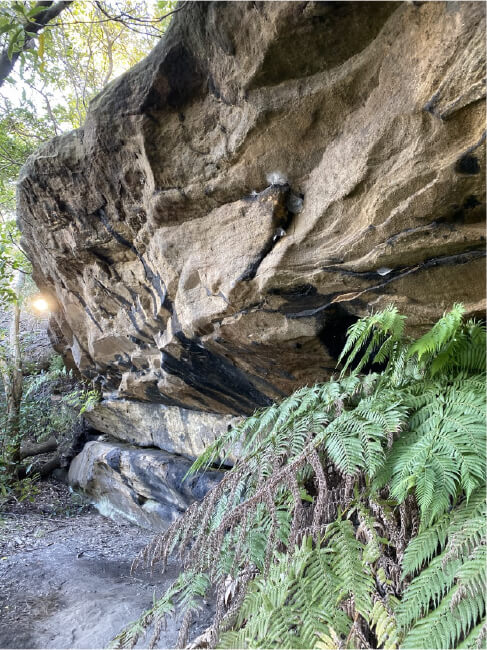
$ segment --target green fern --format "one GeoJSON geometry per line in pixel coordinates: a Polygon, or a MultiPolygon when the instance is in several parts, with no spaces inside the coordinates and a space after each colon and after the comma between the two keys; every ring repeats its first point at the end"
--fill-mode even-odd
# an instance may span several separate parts
{"type": "Polygon", "coordinates": [[[422,531],[410,541],[404,555],[402,567],[402,574],[403,578],[410,574],[414,573],[433,558],[439,550],[443,550],[447,540],[448,532],[451,521],[450,513],[445,513],[433,524],[422,531]]]}
{"type": "Polygon", "coordinates": [[[314,647],[320,635],[327,634],[331,628],[343,635],[347,633],[352,622],[344,611],[337,607],[337,601],[340,597],[341,580],[336,573],[333,561],[336,557],[339,549],[333,546],[329,548],[313,548],[312,538],[305,538],[300,549],[296,549],[291,558],[283,554],[276,554],[276,560],[267,576],[255,579],[250,586],[236,622],[236,630],[223,634],[218,647],[227,648],[262,647],[275,648],[307,648],[314,647]]]}
{"type": "Polygon", "coordinates": [[[429,532],[425,531],[410,543],[404,559],[404,574],[417,570],[435,551],[439,553],[413,580],[405,591],[397,612],[399,626],[405,631],[409,630],[404,641],[404,647],[420,647],[428,639],[429,647],[455,647],[455,645],[441,645],[447,639],[449,644],[455,644],[482,616],[485,608],[486,566],[486,512],[485,489],[478,489],[469,501],[465,501],[450,514],[444,515],[429,532]],[[414,552],[419,552],[419,558],[413,559],[414,552]],[[434,549],[435,537],[437,543],[434,549]]]}
{"type": "Polygon", "coordinates": [[[374,632],[377,639],[377,646],[387,650],[394,650],[399,647],[400,640],[400,636],[395,615],[394,614],[394,609],[397,605],[397,599],[393,597],[389,596],[385,604],[381,599],[377,599],[370,614],[370,624],[374,632]]]}
{"type": "Polygon", "coordinates": [[[429,648],[443,649],[456,647],[458,643],[480,619],[485,614],[485,595],[480,594],[472,598],[462,600],[452,613],[452,601],[455,595],[452,590],[441,602],[439,606],[422,618],[407,635],[403,642],[401,647],[418,649],[429,648]]]}
{"type": "Polygon", "coordinates": [[[420,359],[426,355],[430,356],[434,354],[439,354],[444,346],[452,341],[461,328],[465,311],[463,305],[456,303],[450,312],[444,314],[442,318],[424,335],[413,344],[409,349],[409,355],[417,354],[420,359]]]}
{"type": "Polygon", "coordinates": [[[164,619],[182,607],[185,612],[180,639],[183,643],[202,599],[213,589],[216,594],[216,614],[206,636],[211,647],[325,647],[430,648],[483,647],[486,631],[482,621],[485,608],[485,431],[485,328],[474,321],[463,322],[464,307],[457,305],[415,343],[404,336],[405,318],[392,306],[353,325],[340,360],[345,362],[339,379],[301,389],[280,403],[261,410],[213,443],[189,471],[202,471],[229,458],[239,460],[202,502],[193,504],[182,517],[145,549],[140,559],[164,568],[168,556],[177,552],[186,573],[150,611],[117,638],[121,646],[137,644],[143,629],[153,626],[155,640],[164,619]],[[358,374],[369,362],[384,364],[382,373],[358,374]],[[356,370],[344,376],[353,362],[356,370]]]}
{"type": "Polygon", "coordinates": [[[416,355],[419,361],[428,367],[429,375],[434,376],[441,372],[447,372],[453,370],[465,370],[472,373],[485,371],[486,361],[485,326],[472,320],[462,323],[465,310],[462,304],[455,304],[450,312],[446,313],[434,326],[431,330],[411,345],[408,350],[408,357],[416,355]]]}
{"type": "Polygon", "coordinates": [[[487,624],[485,621],[481,621],[478,625],[474,627],[466,637],[458,646],[459,649],[485,649],[487,646],[487,624]]]}
{"type": "Polygon", "coordinates": [[[349,367],[361,352],[361,358],[356,367],[355,372],[359,372],[362,368],[372,360],[375,363],[382,363],[387,359],[394,358],[399,352],[399,344],[402,343],[404,328],[405,317],[399,314],[396,307],[390,305],[382,311],[372,315],[368,318],[359,320],[348,329],[347,341],[339,358],[339,363],[346,358],[341,375],[343,376],[349,367]],[[367,344],[365,352],[361,349],[367,344]]]}
{"type": "Polygon", "coordinates": [[[356,538],[355,531],[350,521],[345,519],[338,519],[328,526],[325,538],[334,554],[333,569],[340,578],[342,585],[342,592],[341,597],[349,597],[353,598],[355,609],[366,619],[372,608],[371,594],[373,590],[373,578],[364,568],[362,561],[362,555],[364,548],[356,538]]]}

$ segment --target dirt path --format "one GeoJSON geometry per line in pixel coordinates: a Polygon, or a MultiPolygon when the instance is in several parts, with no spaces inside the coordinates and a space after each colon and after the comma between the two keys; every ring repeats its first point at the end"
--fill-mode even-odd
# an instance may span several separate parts
{"type": "MultiPolygon", "coordinates": [[[[130,576],[130,564],[137,553],[152,537],[150,533],[125,523],[118,524],[101,516],[90,508],[76,506],[63,485],[47,484],[47,506],[45,495],[37,499],[35,506],[21,505],[1,514],[0,531],[0,648],[104,648],[126,624],[136,619],[153,601],[154,591],[158,596],[177,574],[177,567],[171,567],[163,577],[141,570],[130,576]]],[[[169,624],[160,642],[160,647],[174,648],[177,635],[175,624],[169,624]]]]}

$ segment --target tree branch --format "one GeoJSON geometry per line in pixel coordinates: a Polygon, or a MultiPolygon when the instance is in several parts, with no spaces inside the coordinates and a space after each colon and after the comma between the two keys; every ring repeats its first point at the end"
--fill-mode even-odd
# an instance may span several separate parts
{"type": "MultiPolygon", "coordinates": [[[[25,26],[25,31],[34,34],[38,34],[48,23],[59,15],[65,8],[71,4],[73,0],[65,0],[55,3],[42,0],[35,6],[47,8],[35,16],[35,20],[28,22],[25,26]]],[[[27,49],[32,36],[26,36],[21,50],[13,53],[11,58],[9,58],[7,48],[4,48],[0,56],[0,88],[11,73],[21,53],[27,49]]]]}
{"type": "Polygon", "coordinates": [[[39,443],[26,443],[21,446],[20,452],[20,456],[21,460],[25,459],[25,458],[45,453],[48,453],[56,450],[58,446],[58,442],[54,437],[50,437],[49,439],[43,442],[39,443]]]}

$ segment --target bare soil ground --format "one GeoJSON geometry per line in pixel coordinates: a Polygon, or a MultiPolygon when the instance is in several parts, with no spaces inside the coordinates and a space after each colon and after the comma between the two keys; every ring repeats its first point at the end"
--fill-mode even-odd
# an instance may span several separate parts
{"type": "MultiPolygon", "coordinates": [[[[177,575],[178,567],[170,566],[164,576],[140,568],[132,575],[130,571],[132,561],[140,549],[151,540],[153,534],[124,522],[117,523],[101,516],[92,507],[81,504],[64,485],[52,482],[43,482],[34,503],[8,503],[0,514],[0,648],[104,648],[123,627],[134,620],[153,603],[154,593],[158,597],[177,575]]],[[[174,648],[177,636],[177,624],[169,622],[158,647],[174,648]]],[[[193,637],[205,628],[204,620],[192,632],[193,637]]]]}

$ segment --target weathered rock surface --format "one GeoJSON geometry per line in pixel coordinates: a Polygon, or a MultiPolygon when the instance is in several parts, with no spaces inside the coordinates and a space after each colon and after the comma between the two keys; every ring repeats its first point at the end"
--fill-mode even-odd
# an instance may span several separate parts
{"type": "MultiPolygon", "coordinates": [[[[393,2],[190,2],[176,15],[170,30],[148,58],[111,84],[93,101],[84,128],[52,140],[31,157],[21,173],[18,198],[19,221],[36,280],[57,304],[50,323],[53,341],[89,377],[101,379],[106,388],[124,398],[223,413],[247,413],[304,384],[325,378],[333,371],[348,325],[360,316],[393,302],[408,316],[412,331],[429,325],[456,301],[463,301],[470,314],[484,313],[485,197],[485,3],[472,2],[397,3],[393,2]]],[[[95,471],[114,473],[108,462],[95,471]]]]}
{"type": "Polygon", "coordinates": [[[202,498],[221,478],[221,472],[210,472],[190,477],[184,482],[183,478],[191,465],[190,461],[179,456],[155,449],[141,449],[120,443],[100,441],[91,441],[86,444],[81,452],[72,462],[69,471],[69,482],[76,489],[81,489],[91,500],[101,513],[116,519],[124,518],[145,528],[156,530],[163,530],[183,512],[193,502],[202,498]]]}
{"type": "Polygon", "coordinates": [[[85,422],[94,429],[107,434],[127,443],[141,447],[155,447],[173,454],[179,454],[193,460],[203,452],[205,448],[237,422],[236,417],[200,412],[168,406],[127,400],[105,400],[98,404],[90,411],[84,414],[85,422]]]}

